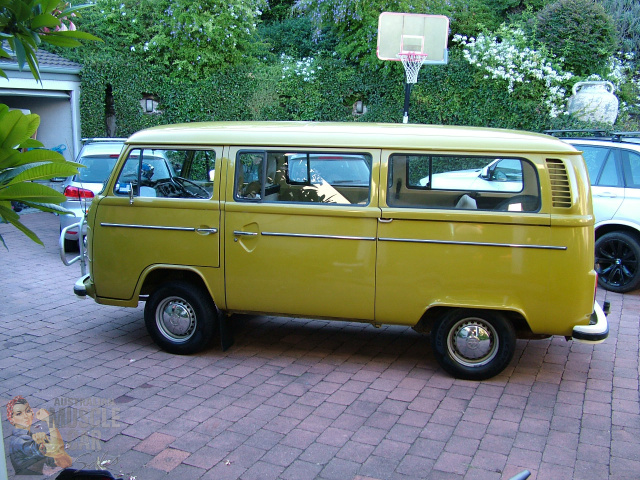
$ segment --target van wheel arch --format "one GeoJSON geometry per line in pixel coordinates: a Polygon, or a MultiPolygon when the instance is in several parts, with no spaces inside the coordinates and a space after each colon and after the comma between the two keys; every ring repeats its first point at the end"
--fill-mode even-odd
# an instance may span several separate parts
{"type": "MultiPolygon", "coordinates": [[[[476,309],[474,310],[485,311],[489,313],[498,311],[508,319],[513,326],[516,332],[517,338],[530,339],[541,339],[548,338],[550,335],[539,335],[533,333],[528,323],[521,313],[514,311],[507,311],[487,309],[476,309]]],[[[419,333],[430,334],[436,322],[449,311],[458,309],[461,307],[437,306],[428,309],[421,318],[412,328],[419,333]]]]}
{"type": "Polygon", "coordinates": [[[204,280],[198,273],[189,270],[168,268],[160,268],[149,271],[144,277],[140,292],[140,296],[149,296],[161,285],[168,282],[183,281],[197,286],[210,293],[204,280]]]}

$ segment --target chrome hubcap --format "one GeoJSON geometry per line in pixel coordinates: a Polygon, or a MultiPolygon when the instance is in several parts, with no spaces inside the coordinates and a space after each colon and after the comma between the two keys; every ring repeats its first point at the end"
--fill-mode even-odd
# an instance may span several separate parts
{"type": "Polygon", "coordinates": [[[194,311],[190,304],[180,297],[169,297],[160,303],[156,311],[156,321],[159,331],[168,339],[174,342],[185,342],[194,334],[196,323],[196,316],[194,311]]]}
{"type": "Polygon", "coordinates": [[[459,363],[466,366],[479,366],[487,364],[496,356],[499,344],[497,334],[492,325],[480,318],[466,318],[456,323],[450,331],[447,341],[447,347],[452,358],[459,363]]]}

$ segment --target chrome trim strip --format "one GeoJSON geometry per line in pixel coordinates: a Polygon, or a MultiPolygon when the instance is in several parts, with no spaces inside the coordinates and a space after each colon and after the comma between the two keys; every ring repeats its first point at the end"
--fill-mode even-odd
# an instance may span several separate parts
{"type": "Polygon", "coordinates": [[[374,237],[359,237],[353,236],[331,235],[305,234],[288,233],[270,232],[261,232],[261,236],[285,237],[300,238],[329,239],[352,240],[370,241],[374,241],[377,239],[374,237]]]}
{"type": "Polygon", "coordinates": [[[443,240],[406,239],[392,238],[379,238],[379,241],[415,243],[432,244],[454,245],[473,246],[501,247],[512,248],[534,249],[551,250],[558,250],[563,251],[569,248],[565,246],[531,245],[523,244],[490,243],[478,242],[447,241],[443,240]]]}
{"type": "Polygon", "coordinates": [[[144,225],[128,224],[119,224],[102,222],[104,223],[99,224],[104,227],[113,227],[124,228],[143,229],[160,230],[179,231],[185,231],[192,232],[196,231],[196,228],[190,227],[183,227],[161,226],[144,225]]]}
{"type": "Polygon", "coordinates": [[[254,232],[236,231],[233,232],[234,236],[258,236],[258,233],[254,232]]]}

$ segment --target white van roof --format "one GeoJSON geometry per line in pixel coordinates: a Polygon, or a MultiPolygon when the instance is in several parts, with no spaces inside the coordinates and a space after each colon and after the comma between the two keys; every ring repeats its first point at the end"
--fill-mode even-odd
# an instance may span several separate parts
{"type": "Polygon", "coordinates": [[[536,133],[512,130],[472,127],[441,126],[410,124],[381,124],[352,122],[335,123],[313,122],[205,122],[168,125],[149,128],[134,134],[127,140],[127,144],[144,145],[227,145],[275,147],[284,146],[293,147],[379,148],[383,149],[406,150],[418,149],[423,150],[480,152],[493,151],[520,153],[579,153],[575,148],[551,136],[536,133]]]}

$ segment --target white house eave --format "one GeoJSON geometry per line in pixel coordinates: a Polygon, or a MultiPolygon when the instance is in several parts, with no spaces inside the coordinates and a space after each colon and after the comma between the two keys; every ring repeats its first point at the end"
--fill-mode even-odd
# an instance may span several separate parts
{"type": "Polygon", "coordinates": [[[16,96],[35,97],[58,98],[70,98],[70,94],[69,91],[41,90],[32,89],[8,88],[0,88],[0,95],[16,96]]]}
{"type": "MultiPolygon", "coordinates": [[[[71,75],[77,75],[81,73],[82,67],[58,67],[52,66],[40,65],[38,70],[42,73],[66,74],[71,75]]],[[[21,72],[28,71],[28,68],[20,69],[18,65],[14,63],[4,63],[0,62],[0,69],[7,71],[16,71],[21,72]]]]}

